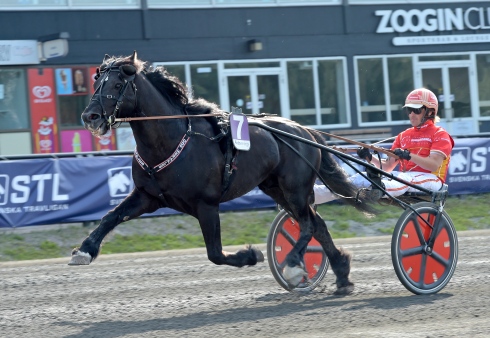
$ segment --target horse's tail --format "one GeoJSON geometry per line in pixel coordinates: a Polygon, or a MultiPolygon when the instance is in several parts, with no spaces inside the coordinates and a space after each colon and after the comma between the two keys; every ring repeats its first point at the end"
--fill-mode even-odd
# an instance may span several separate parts
{"type": "MultiPolygon", "coordinates": [[[[324,149],[321,149],[321,164],[319,172],[322,180],[324,180],[327,186],[331,191],[339,196],[341,200],[353,206],[360,211],[370,214],[376,214],[377,210],[373,207],[374,201],[364,194],[359,193],[359,188],[354,185],[349,179],[348,175],[334,158],[331,153],[324,149]]],[[[327,146],[327,143],[320,133],[313,131],[312,133],[317,143],[327,146]]]]}

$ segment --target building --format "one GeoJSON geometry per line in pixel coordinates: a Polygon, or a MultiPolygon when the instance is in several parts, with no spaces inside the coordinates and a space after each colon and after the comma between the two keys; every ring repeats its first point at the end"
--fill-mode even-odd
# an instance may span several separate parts
{"type": "Polygon", "coordinates": [[[343,136],[368,141],[380,140],[395,135],[408,126],[406,115],[401,108],[407,93],[415,87],[428,87],[439,96],[441,124],[456,137],[485,136],[490,133],[490,7],[488,1],[364,0],[46,0],[3,0],[0,4],[0,154],[19,154],[124,149],[132,148],[130,129],[122,128],[106,139],[94,140],[82,126],[79,116],[91,97],[91,77],[105,55],[129,55],[136,49],[140,58],[156,65],[163,65],[188,84],[195,95],[217,103],[227,111],[233,106],[241,107],[244,113],[270,113],[284,116],[309,126],[343,136]],[[38,50],[38,42],[50,41],[68,35],[68,54],[62,57],[54,57],[61,47],[46,45],[38,50]]]}

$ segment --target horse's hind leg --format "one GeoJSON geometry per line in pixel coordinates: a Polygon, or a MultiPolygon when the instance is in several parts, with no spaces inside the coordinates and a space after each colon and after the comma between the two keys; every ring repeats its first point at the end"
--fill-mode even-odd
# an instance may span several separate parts
{"type": "Polygon", "coordinates": [[[217,206],[204,205],[199,207],[198,218],[204,238],[207,251],[208,259],[219,266],[224,264],[238,267],[242,267],[246,265],[253,265],[264,261],[264,256],[261,251],[255,248],[250,245],[243,249],[235,253],[226,252],[222,250],[219,212],[217,206]]]}
{"type": "Polygon", "coordinates": [[[354,288],[354,284],[349,279],[351,255],[341,248],[339,250],[334,244],[331,236],[323,219],[316,213],[315,220],[315,228],[313,236],[322,246],[328,258],[333,271],[336,276],[336,283],[337,289],[335,294],[342,295],[350,294],[354,288]]]}

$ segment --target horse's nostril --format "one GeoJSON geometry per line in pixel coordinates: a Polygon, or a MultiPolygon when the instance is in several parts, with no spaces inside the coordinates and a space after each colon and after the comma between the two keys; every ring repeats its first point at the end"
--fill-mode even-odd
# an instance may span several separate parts
{"type": "Polygon", "coordinates": [[[100,117],[100,115],[96,114],[90,114],[89,119],[91,121],[98,120],[100,117]]]}

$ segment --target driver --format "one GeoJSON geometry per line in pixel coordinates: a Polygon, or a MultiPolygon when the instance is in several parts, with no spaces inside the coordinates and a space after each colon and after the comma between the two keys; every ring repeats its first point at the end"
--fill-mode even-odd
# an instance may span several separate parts
{"type": "MultiPolygon", "coordinates": [[[[454,141],[447,131],[435,124],[440,119],[437,115],[438,109],[438,100],[433,92],[425,88],[418,88],[408,94],[403,107],[409,118],[412,127],[397,135],[391,149],[399,158],[390,157],[380,160],[372,156],[369,148],[358,148],[357,153],[360,158],[387,172],[392,172],[393,176],[397,177],[418,186],[435,191],[441,189],[445,181],[450,160],[450,155],[454,145],[454,141]],[[400,171],[393,171],[398,164],[400,171]]],[[[418,190],[395,180],[384,177],[381,181],[385,188],[387,193],[394,197],[410,192],[418,190]]],[[[314,204],[321,204],[339,198],[334,194],[324,185],[315,184],[314,189],[315,199],[314,204]]],[[[370,188],[372,183],[359,174],[351,176],[351,181],[360,188],[370,188]]],[[[380,198],[383,193],[381,190],[372,188],[369,192],[371,197],[376,200],[380,198]]]]}

